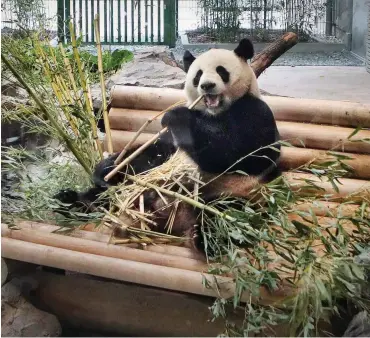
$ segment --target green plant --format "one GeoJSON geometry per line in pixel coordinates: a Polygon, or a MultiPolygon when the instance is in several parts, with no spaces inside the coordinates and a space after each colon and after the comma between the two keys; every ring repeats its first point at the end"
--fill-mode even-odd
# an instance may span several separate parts
{"type": "MultiPolygon", "coordinates": [[[[117,50],[112,51],[106,50],[102,53],[103,59],[103,70],[105,74],[109,74],[109,73],[117,71],[123,64],[132,60],[133,58],[133,53],[127,50],[117,50]]],[[[96,74],[98,70],[98,57],[86,51],[80,51],[81,60],[87,64],[89,72],[96,74]]],[[[97,80],[94,78],[95,82],[97,80]]]]}
{"type": "MultiPolygon", "coordinates": [[[[211,268],[210,273],[233,275],[237,287],[234,296],[228,299],[217,299],[211,309],[214,318],[223,317],[226,321],[225,334],[229,336],[246,336],[265,333],[277,324],[289,324],[291,336],[320,336],[319,326],[320,322],[329,320],[330,316],[338,312],[338,300],[347,299],[360,309],[370,310],[370,299],[365,295],[369,290],[368,279],[370,267],[356,264],[353,257],[369,249],[370,237],[370,228],[369,195],[363,192],[358,210],[350,216],[342,216],[339,203],[337,215],[331,215],[330,222],[322,226],[322,221],[313,210],[316,199],[316,192],[321,189],[313,182],[307,181],[305,187],[311,189],[312,194],[304,194],[292,188],[290,184],[285,178],[281,177],[252,193],[250,200],[240,199],[221,199],[214,202],[211,206],[234,218],[235,222],[225,218],[213,218],[204,213],[202,228],[210,262],[222,263],[221,267],[211,268]],[[278,301],[270,306],[261,305],[261,288],[264,287],[273,292],[283,286],[282,281],[297,291],[288,298],[278,301]],[[230,308],[245,311],[245,319],[242,325],[237,325],[228,319],[230,308]],[[312,208],[304,212],[295,209],[295,205],[301,203],[311,204],[312,208]],[[242,295],[248,292],[255,298],[242,303],[242,295]],[[273,264],[277,258],[279,263],[273,264]],[[317,246],[323,249],[316,250],[317,246]],[[356,231],[350,229],[354,226],[356,231]]],[[[320,178],[326,177],[337,188],[337,179],[346,174],[340,155],[337,161],[329,161],[320,165],[307,165],[300,169],[307,171],[320,178]]],[[[350,197],[343,205],[352,202],[350,197]]]]}
{"type": "Polygon", "coordinates": [[[90,177],[86,173],[81,166],[77,165],[73,157],[63,153],[50,147],[46,147],[35,151],[28,151],[22,148],[7,147],[3,147],[2,152],[2,184],[8,185],[10,175],[10,189],[2,189],[2,215],[6,222],[12,222],[12,220],[18,218],[36,221],[75,225],[80,223],[77,219],[88,218],[92,221],[98,221],[104,215],[97,213],[88,215],[70,212],[74,219],[68,220],[57,214],[53,213],[53,208],[58,206],[58,202],[53,199],[53,195],[62,189],[70,189],[83,190],[91,186],[90,177]],[[56,159],[64,161],[59,164],[56,159]]]}
{"type": "Polygon", "coordinates": [[[44,10],[45,6],[43,0],[4,0],[2,3],[2,10],[11,12],[14,18],[12,22],[16,23],[21,26],[23,31],[36,30],[41,28],[45,28],[46,20],[44,10]]]}

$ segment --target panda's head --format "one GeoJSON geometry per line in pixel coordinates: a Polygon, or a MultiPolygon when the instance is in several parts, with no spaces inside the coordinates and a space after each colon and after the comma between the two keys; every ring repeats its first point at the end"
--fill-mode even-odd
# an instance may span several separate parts
{"type": "Polygon", "coordinates": [[[200,95],[204,95],[204,100],[196,106],[203,109],[214,116],[223,111],[229,107],[231,103],[248,93],[252,95],[259,96],[259,92],[255,75],[247,61],[254,56],[254,49],[251,41],[247,39],[243,39],[233,51],[222,49],[212,49],[202,54],[196,58],[188,51],[185,52],[183,59],[185,72],[187,73],[185,85],[185,91],[189,104],[195,101],[200,95]]]}

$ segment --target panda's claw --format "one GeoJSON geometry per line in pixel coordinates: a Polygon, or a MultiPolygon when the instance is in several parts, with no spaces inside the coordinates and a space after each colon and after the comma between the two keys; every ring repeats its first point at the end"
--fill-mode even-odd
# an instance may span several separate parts
{"type": "Polygon", "coordinates": [[[167,127],[172,128],[177,126],[181,126],[185,123],[189,121],[191,116],[191,110],[190,110],[186,107],[178,107],[168,111],[163,117],[161,121],[162,127],[167,127]]]}

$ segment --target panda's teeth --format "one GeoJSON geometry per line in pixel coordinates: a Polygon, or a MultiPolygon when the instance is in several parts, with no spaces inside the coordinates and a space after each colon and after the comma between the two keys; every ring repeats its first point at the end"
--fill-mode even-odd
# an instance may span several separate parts
{"type": "Polygon", "coordinates": [[[219,106],[220,100],[220,95],[205,94],[205,101],[206,105],[210,108],[215,108],[219,106]]]}

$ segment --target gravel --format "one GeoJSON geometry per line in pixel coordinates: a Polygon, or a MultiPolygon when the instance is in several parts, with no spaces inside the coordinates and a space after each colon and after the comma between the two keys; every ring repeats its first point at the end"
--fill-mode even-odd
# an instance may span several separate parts
{"type": "MultiPolygon", "coordinates": [[[[329,52],[297,53],[286,53],[277,59],[273,64],[275,66],[348,66],[355,66],[362,67],[366,64],[356,57],[350,52],[346,50],[341,51],[329,52]]],[[[116,49],[126,49],[135,53],[155,46],[151,45],[145,46],[147,45],[134,46],[130,45],[122,46],[113,45],[115,46],[103,46],[103,49],[109,49],[112,51],[116,49]]],[[[182,64],[182,59],[185,49],[179,38],[174,48],[169,49],[172,53],[176,60],[182,64]]],[[[196,48],[188,48],[196,57],[209,49],[209,48],[198,47],[196,48]]],[[[96,54],[96,46],[85,46],[80,49],[91,52],[92,54],[96,54]]]]}
{"type": "MultiPolygon", "coordinates": [[[[278,58],[272,65],[279,66],[364,66],[364,62],[355,57],[353,54],[346,50],[338,52],[325,52],[303,53],[287,53],[278,58]]],[[[185,50],[180,40],[178,40],[175,48],[170,49],[177,61],[181,61],[183,54],[185,50]]],[[[189,50],[196,56],[208,50],[210,48],[189,48],[189,50]]]]}

